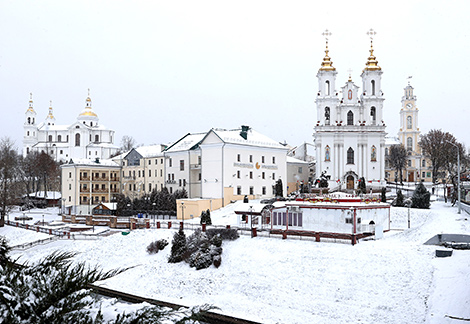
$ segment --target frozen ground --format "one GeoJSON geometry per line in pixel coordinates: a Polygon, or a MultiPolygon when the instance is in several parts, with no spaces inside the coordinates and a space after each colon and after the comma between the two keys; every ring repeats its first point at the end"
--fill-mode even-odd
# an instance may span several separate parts
{"type": "MultiPolygon", "coordinates": [[[[422,244],[437,233],[470,234],[470,222],[467,214],[457,215],[457,209],[436,201],[430,210],[410,210],[411,229],[407,229],[408,208],[391,208],[392,230],[380,241],[362,241],[354,247],[348,244],[300,240],[242,236],[236,241],[223,243],[222,264],[219,269],[213,268],[197,271],[185,263],[170,264],[166,262],[170,250],[169,246],[155,255],[147,255],[146,246],[155,239],[165,238],[171,241],[174,231],[165,229],[137,230],[126,236],[118,234],[92,241],[71,241],[63,240],[21,251],[14,251],[12,256],[27,260],[34,261],[57,249],[78,252],[77,260],[101,265],[105,269],[136,266],[116,277],[100,283],[105,286],[140,295],[188,305],[212,304],[219,307],[222,313],[268,323],[457,323],[446,315],[470,319],[470,251],[456,251],[451,258],[434,258],[436,247],[422,244]]],[[[6,235],[14,246],[23,235],[35,235],[35,232],[7,227],[0,229],[0,235],[6,235]]],[[[213,223],[228,224],[233,221],[231,207],[223,212],[213,212],[213,223]]],[[[50,219],[56,217],[51,211],[50,219]]]]}

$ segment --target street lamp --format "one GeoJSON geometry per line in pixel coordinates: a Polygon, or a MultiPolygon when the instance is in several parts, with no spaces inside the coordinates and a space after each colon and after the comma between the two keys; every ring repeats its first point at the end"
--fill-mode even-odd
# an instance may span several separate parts
{"type": "Polygon", "coordinates": [[[459,146],[449,141],[446,142],[457,148],[457,152],[458,172],[458,187],[457,191],[458,195],[458,214],[461,214],[461,202],[460,183],[460,151],[459,146]]]}
{"type": "Polygon", "coordinates": [[[182,219],[183,231],[184,229],[184,211],[185,205],[184,207],[184,202],[181,202],[182,215],[182,219]]]}
{"type": "Polygon", "coordinates": [[[155,214],[155,209],[156,203],[154,202],[153,201],[152,206],[153,206],[152,211],[154,223],[154,227],[156,225],[155,222],[156,215],[155,214]]]}
{"type": "Polygon", "coordinates": [[[250,214],[250,222],[251,234],[251,238],[253,238],[253,206],[251,205],[249,206],[250,214]]]}

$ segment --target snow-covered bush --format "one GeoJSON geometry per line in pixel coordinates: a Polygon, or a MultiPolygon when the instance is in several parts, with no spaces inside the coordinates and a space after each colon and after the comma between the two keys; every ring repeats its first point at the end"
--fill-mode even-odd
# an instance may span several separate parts
{"type": "Polygon", "coordinates": [[[200,220],[200,224],[203,224],[212,225],[211,217],[209,208],[205,211],[202,211],[201,213],[200,220]]]}
{"type": "Polygon", "coordinates": [[[392,206],[399,207],[403,207],[404,205],[404,197],[401,190],[399,189],[397,192],[397,196],[392,203],[392,206]]]}
{"type": "Polygon", "coordinates": [[[149,254],[153,254],[158,253],[158,251],[162,250],[169,244],[167,240],[163,239],[162,239],[150,243],[147,247],[147,251],[149,254]]]}
{"type": "Polygon", "coordinates": [[[168,260],[169,263],[177,263],[183,261],[186,257],[187,259],[187,253],[188,249],[187,248],[186,235],[185,235],[183,230],[179,228],[179,232],[175,233],[172,241],[171,254],[168,260]]]}
{"type": "Polygon", "coordinates": [[[9,260],[8,254],[11,248],[10,248],[8,244],[8,240],[5,237],[1,236],[0,237],[0,265],[2,265],[6,264],[9,260]]]}
{"type": "Polygon", "coordinates": [[[235,229],[213,228],[215,229],[208,229],[206,232],[209,239],[217,235],[220,235],[221,239],[224,240],[233,240],[238,239],[239,235],[236,229],[235,229]]]}

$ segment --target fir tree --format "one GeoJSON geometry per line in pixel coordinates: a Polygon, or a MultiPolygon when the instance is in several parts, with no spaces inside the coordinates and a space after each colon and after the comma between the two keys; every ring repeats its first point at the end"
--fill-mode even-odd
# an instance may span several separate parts
{"type": "Polygon", "coordinates": [[[418,208],[429,209],[430,207],[430,192],[427,190],[422,182],[419,182],[414,192],[413,191],[412,202],[412,208],[418,208]]]}
{"type": "Polygon", "coordinates": [[[404,205],[404,197],[400,188],[397,193],[397,196],[395,200],[394,206],[399,207],[403,207],[404,205]]]}
{"type": "Polygon", "coordinates": [[[186,258],[187,252],[187,248],[186,235],[185,235],[183,230],[180,228],[178,232],[174,234],[174,236],[172,241],[171,254],[168,260],[169,263],[177,263],[182,261],[186,258]]]}
{"type": "Polygon", "coordinates": [[[280,179],[276,181],[275,187],[276,197],[283,197],[283,184],[281,179],[280,179]]]}

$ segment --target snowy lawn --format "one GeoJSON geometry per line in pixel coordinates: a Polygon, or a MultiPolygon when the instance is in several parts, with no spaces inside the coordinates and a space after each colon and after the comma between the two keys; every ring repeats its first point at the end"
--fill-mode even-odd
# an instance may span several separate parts
{"type": "MultiPolygon", "coordinates": [[[[208,303],[218,307],[222,313],[268,323],[455,323],[447,315],[470,318],[470,251],[454,251],[452,258],[434,258],[436,247],[422,244],[437,233],[470,234],[470,222],[464,214],[458,216],[455,209],[436,201],[430,210],[410,210],[411,229],[407,229],[408,208],[391,208],[392,230],[380,241],[362,241],[355,246],[347,244],[300,240],[242,236],[237,240],[223,243],[222,263],[219,269],[213,268],[197,271],[186,263],[172,264],[167,263],[170,245],[155,255],[147,255],[146,248],[151,241],[164,238],[171,242],[174,231],[165,229],[137,230],[126,236],[117,234],[94,241],[58,241],[24,251],[13,251],[13,257],[21,256],[22,260],[35,261],[57,249],[78,252],[77,260],[99,265],[106,270],[115,268],[134,267],[120,275],[99,284],[126,292],[190,306],[208,303]]],[[[223,223],[221,212],[213,216],[213,223],[218,224],[219,215],[223,223]]]]}

